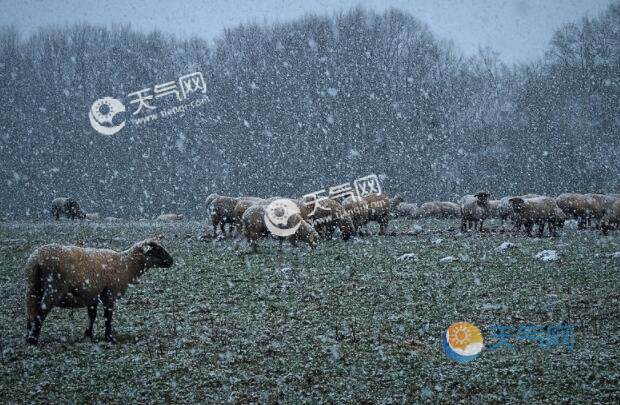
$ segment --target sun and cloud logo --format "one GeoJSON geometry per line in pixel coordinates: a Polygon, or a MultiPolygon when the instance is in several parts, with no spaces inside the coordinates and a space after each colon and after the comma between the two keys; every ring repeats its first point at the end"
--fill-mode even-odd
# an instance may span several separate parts
{"type": "Polygon", "coordinates": [[[450,359],[460,363],[466,363],[476,359],[478,355],[484,347],[483,337],[479,329],[471,323],[465,322],[458,322],[452,324],[442,336],[442,342],[443,348],[446,354],[450,359]]]}
{"type": "Polygon", "coordinates": [[[99,133],[105,135],[113,135],[125,127],[125,121],[115,124],[113,121],[115,117],[118,114],[125,112],[125,107],[122,102],[117,99],[110,97],[105,97],[95,101],[92,105],[88,115],[91,126],[99,133]]]}

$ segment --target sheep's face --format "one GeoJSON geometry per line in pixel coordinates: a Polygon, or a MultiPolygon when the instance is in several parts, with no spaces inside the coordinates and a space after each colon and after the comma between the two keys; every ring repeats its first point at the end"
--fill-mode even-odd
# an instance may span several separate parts
{"type": "Polygon", "coordinates": [[[525,201],[521,198],[511,198],[509,201],[512,207],[515,212],[520,212],[523,208],[525,205],[525,201]]]}
{"type": "Polygon", "coordinates": [[[398,205],[404,201],[402,197],[400,195],[396,195],[392,200],[391,202],[393,207],[397,207],[398,205]]]}
{"type": "Polygon", "coordinates": [[[487,206],[490,196],[491,195],[487,192],[485,192],[484,191],[476,194],[475,196],[478,200],[479,205],[483,206],[487,206]]]}
{"type": "Polygon", "coordinates": [[[150,267],[154,267],[167,268],[172,266],[174,261],[172,257],[157,241],[153,240],[146,240],[141,246],[141,250],[145,257],[147,266],[150,267]]]}

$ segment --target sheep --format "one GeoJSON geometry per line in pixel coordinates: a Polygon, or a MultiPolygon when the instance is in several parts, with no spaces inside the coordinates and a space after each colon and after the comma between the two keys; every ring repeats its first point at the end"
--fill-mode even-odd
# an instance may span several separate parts
{"type": "Polygon", "coordinates": [[[590,220],[594,220],[596,222],[597,228],[599,227],[603,217],[607,211],[611,209],[613,205],[618,199],[618,198],[611,195],[590,193],[585,195],[590,205],[590,214],[589,216],[590,220]]]}
{"type": "Polygon", "coordinates": [[[235,223],[235,215],[234,213],[235,207],[239,201],[246,200],[261,200],[256,197],[234,197],[212,194],[207,198],[208,210],[212,223],[214,236],[217,236],[217,228],[220,227],[223,236],[226,237],[225,225],[229,223],[229,230],[231,234],[234,231],[235,223]]]}
{"type": "Polygon", "coordinates": [[[122,222],[124,221],[120,218],[109,216],[103,219],[104,222],[122,222]]]}
{"type": "Polygon", "coordinates": [[[421,205],[418,211],[417,216],[419,218],[453,218],[460,217],[460,207],[458,204],[450,202],[433,201],[431,202],[426,202],[421,205]]]}
{"type": "Polygon", "coordinates": [[[255,204],[268,204],[267,200],[261,198],[255,197],[241,197],[237,199],[238,201],[233,210],[233,214],[234,226],[237,232],[241,232],[242,224],[241,218],[246,209],[255,204]]]}
{"type": "Polygon", "coordinates": [[[473,224],[474,231],[479,223],[479,231],[483,232],[483,222],[489,215],[489,210],[488,203],[490,195],[485,191],[481,191],[474,195],[467,195],[461,198],[461,232],[465,232],[473,224]]]}
{"type": "MultiPolygon", "coordinates": [[[[257,245],[257,239],[268,236],[270,233],[265,222],[265,212],[266,206],[262,204],[254,204],[246,209],[242,216],[242,233],[248,240],[254,253],[258,252],[257,245]]],[[[286,238],[295,247],[297,241],[303,241],[309,244],[310,248],[314,249],[318,243],[319,235],[307,221],[303,220],[300,214],[295,213],[289,217],[288,224],[291,228],[299,224],[299,226],[294,234],[286,238]]],[[[281,249],[283,238],[277,237],[281,249]]]]}
{"type": "Polygon", "coordinates": [[[156,219],[158,221],[180,221],[184,219],[184,214],[168,213],[167,214],[163,214],[159,215],[156,219]]]}
{"type": "Polygon", "coordinates": [[[502,197],[499,201],[497,209],[497,213],[498,217],[501,221],[503,227],[503,222],[507,220],[512,219],[512,207],[509,201],[514,196],[505,196],[507,197],[502,197]]]}
{"type": "Polygon", "coordinates": [[[553,236],[557,236],[557,228],[563,226],[566,216],[562,210],[558,207],[554,198],[543,196],[530,198],[514,197],[509,200],[511,204],[514,215],[515,224],[515,228],[518,229],[523,225],[528,236],[532,236],[531,231],[534,224],[538,224],[538,233],[541,238],[544,233],[544,226],[547,224],[549,231],[553,236]]]}
{"type": "Polygon", "coordinates": [[[565,193],[556,197],[556,203],[568,217],[578,220],[578,229],[584,229],[590,225],[592,219],[601,219],[603,214],[600,202],[598,199],[587,195],[575,193],[565,193]]]}
{"type": "Polygon", "coordinates": [[[379,235],[385,235],[387,232],[388,223],[390,217],[395,210],[397,205],[403,200],[398,196],[392,199],[388,198],[385,194],[376,195],[372,194],[362,198],[369,204],[369,221],[376,221],[379,225],[379,235]]]}
{"type": "Polygon", "coordinates": [[[91,221],[97,221],[101,219],[100,214],[98,213],[85,213],[85,219],[91,221]]]}
{"type": "Polygon", "coordinates": [[[77,218],[82,219],[86,218],[86,214],[81,210],[80,205],[75,199],[66,197],[58,197],[53,200],[51,210],[52,215],[55,220],[59,220],[62,213],[68,218],[72,220],[77,218]]]}
{"type": "Polygon", "coordinates": [[[341,236],[343,240],[347,240],[352,236],[355,231],[355,227],[352,217],[347,211],[342,204],[333,199],[326,198],[310,204],[301,200],[291,200],[298,206],[302,219],[308,221],[323,238],[331,238],[336,228],[340,230],[341,236]]]}
{"type": "Polygon", "coordinates": [[[418,205],[415,203],[406,203],[402,202],[395,207],[395,217],[401,217],[413,219],[416,218],[418,211],[418,205]]]}
{"type": "MultiPolygon", "coordinates": [[[[526,195],[514,196],[507,196],[500,199],[495,212],[493,212],[493,208],[491,208],[492,213],[493,217],[500,219],[503,228],[504,221],[508,220],[512,220],[514,215],[512,205],[509,201],[510,199],[515,197],[526,198],[534,198],[542,196],[538,194],[524,194],[526,195]]],[[[494,199],[490,201],[495,201],[494,199]]]]}
{"type": "Polygon", "coordinates": [[[38,248],[28,258],[25,268],[27,279],[26,305],[27,309],[27,330],[26,343],[37,345],[42,324],[52,308],[88,308],[89,324],[84,335],[93,339],[93,327],[97,313],[97,306],[99,301],[103,304],[106,321],[105,337],[108,342],[115,343],[112,328],[112,318],[115,301],[125,293],[129,284],[133,284],[149,268],[158,267],[167,268],[173,266],[173,258],[155,239],[146,239],[121,252],[107,249],[93,249],[53,244],[45,245],[38,248]]]}
{"type": "Polygon", "coordinates": [[[353,226],[353,233],[359,235],[363,226],[369,222],[369,205],[364,199],[356,197],[357,198],[349,198],[343,201],[343,207],[348,214],[351,218],[353,226]]]}
{"type": "Polygon", "coordinates": [[[603,234],[607,235],[609,230],[616,229],[620,228],[620,199],[619,197],[606,212],[603,217],[601,221],[601,229],[603,234]]]}

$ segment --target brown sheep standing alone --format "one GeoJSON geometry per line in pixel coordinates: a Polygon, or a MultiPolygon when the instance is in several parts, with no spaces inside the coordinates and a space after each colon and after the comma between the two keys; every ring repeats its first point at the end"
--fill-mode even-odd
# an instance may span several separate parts
{"type": "Polygon", "coordinates": [[[93,249],[52,244],[39,247],[29,256],[25,269],[28,285],[26,298],[27,308],[27,344],[37,344],[42,324],[52,308],[88,308],[89,324],[84,335],[93,339],[93,326],[96,318],[98,301],[103,303],[106,329],[105,336],[107,341],[114,342],[112,331],[112,319],[115,301],[126,292],[128,285],[133,283],[151,267],[172,267],[173,259],[157,240],[148,239],[137,243],[125,251],[119,252],[107,249],[93,249]]]}

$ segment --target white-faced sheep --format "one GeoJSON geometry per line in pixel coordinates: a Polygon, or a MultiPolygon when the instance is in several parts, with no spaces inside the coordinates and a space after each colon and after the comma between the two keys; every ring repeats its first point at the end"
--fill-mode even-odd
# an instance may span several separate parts
{"type": "MultiPolygon", "coordinates": [[[[271,234],[265,222],[265,206],[261,204],[254,204],[246,209],[242,216],[242,233],[248,240],[253,251],[257,253],[257,243],[258,239],[269,236],[271,234]]],[[[307,222],[298,214],[293,214],[288,218],[287,227],[292,228],[298,225],[296,232],[285,238],[295,246],[297,241],[306,241],[313,250],[318,242],[319,236],[312,226],[307,222]]],[[[276,236],[279,241],[280,249],[284,238],[276,236]]]]}
{"type": "Polygon", "coordinates": [[[86,214],[81,210],[80,205],[76,200],[72,198],[62,197],[57,197],[52,202],[51,213],[55,220],[59,220],[61,215],[65,215],[69,219],[73,220],[77,218],[82,219],[86,218],[86,214]]]}
{"type": "Polygon", "coordinates": [[[528,236],[531,236],[532,228],[534,224],[538,225],[538,234],[542,237],[544,233],[544,226],[547,224],[549,231],[553,236],[557,236],[557,228],[563,226],[566,216],[562,210],[557,205],[554,198],[543,196],[530,198],[514,197],[509,200],[511,204],[513,212],[513,218],[515,222],[515,229],[520,229],[523,225],[528,236]]]}
{"type": "Polygon", "coordinates": [[[488,203],[490,194],[484,190],[474,195],[467,195],[461,198],[461,231],[464,232],[473,227],[474,231],[479,225],[479,231],[483,231],[483,223],[485,219],[489,217],[489,210],[488,203]]]}
{"type": "Polygon", "coordinates": [[[93,338],[93,326],[96,318],[98,301],[104,305],[105,327],[105,336],[107,341],[114,342],[112,327],[112,319],[115,301],[125,293],[129,285],[135,282],[148,268],[159,267],[167,268],[173,266],[173,259],[157,240],[149,239],[137,243],[125,251],[119,252],[107,249],[93,249],[52,244],[39,247],[29,256],[25,269],[27,280],[27,332],[26,341],[30,344],[37,344],[42,324],[52,308],[88,308],[89,325],[85,332],[85,336],[93,338]]]}

